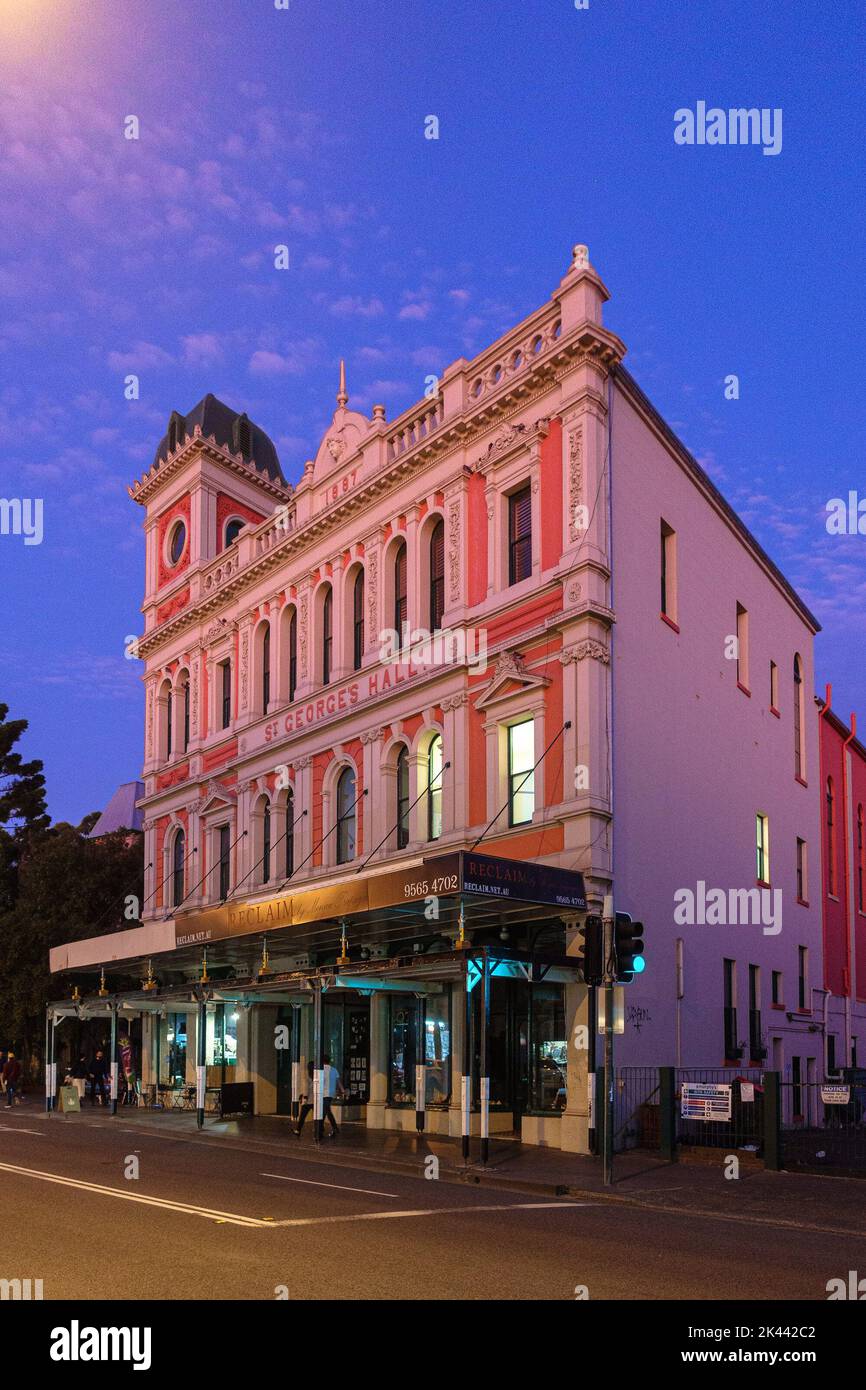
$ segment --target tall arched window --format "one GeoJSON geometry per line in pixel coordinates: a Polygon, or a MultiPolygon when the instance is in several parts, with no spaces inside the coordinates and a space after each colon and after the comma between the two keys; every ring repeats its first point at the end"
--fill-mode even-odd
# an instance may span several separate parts
{"type": "Polygon", "coordinates": [[[263,812],[262,835],[262,883],[269,882],[271,875],[271,814],[270,805],[266,804],[263,812]]]}
{"type": "Polygon", "coordinates": [[[441,626],[444,609],[445,583],[444,548],[444,522],[440,519],[436,524],[431,534],[429,559],[430,563],[429,583],[430,595],[430,631],[435,633],[441,626]]]}
{"type": "Polygon", "coordinates": [[[288,639],[289,643],[288,666],[288,702],[294,701],[297,681],[297,611],[293,609],[289,624],[289,632],[288,639]]]}
{"type": "Polygon", "coordinates": [[[835,895],[836,889],[835,836],[835,800],[834,785],[832,777],[828,777],[826,787],[826,834],[827,856],[827,885],[829,894],[835,895]]]}
{"type": "Polygon", "coordinates": [[[356,813],[355,804],[356,796],[354,771],[347,767],[340,774],[337,786],[337,862],[341,864],[350,862],[355,856],[356,822],[356,813]]]}
{"type": "Polygon", "coordinates": [[[328,586],[322,606],[322,684],[328,684],[331,678],[332,662],[332,652],[333,636],[332,631],[333,615],[332,611],[333,603],[332,589],[328,586]]]}
{"type": "Polygon", "coordinates": [[[238,518],[233,518],[227,524],[225,530],[225,546],[228,547],[235,541],[246,523],[238,518]]]}
{"type": "Polygon", "coordinates": [[[262,713],[267,715],[270,699],[270,623],[265,625],[262,641],[262,665],[261,669],[262,685],[262,713]]]}
{"type": "Polygon", "coordinates": [[[185,895],[184,882],[185,836],[183,829],[179,829],[175,836],[172,851],[172,903],[174,907],[179,907],[183,901],[185,895]]]}
{"type": "Polygon", "coordinates": [[[402,746],[398,756],[396,769],[397,821],[397,849],[405,848],[409,840],[409,760],[407,747],[402,746]]]}
{"type": "Polygon", "coordinates": [[[442,777],[443,761],[441,736],[436,734],[431,741],[428,749],[427,766],[428,840],[436,840],[441,836],[442,824],[442,777]]]}
{"type": "Polygon", "coordinates": [[[292,790],[288,789],[286,800],[285,869],[286,879],[294,873],[294,804],[292,790]]]}
{"type": "Polygon", "coordinates": [[[407,550],[405,542],[401,542],[394,557],[394,627],[398,636],[398,644],[403,645],[403,629],[407,619],[407,550]]]}
{"type": "Polygon", "coordinates": [[[173,747],[173,692],[169,687],[167,698],[167,714],[166,737],[166,754],[167,758],[171,758],[173,747]]]}
{"type": "Polygon", "coordinates": [[[795,772],[797,778],[803,779],[804,762],[803,735],[803,711],[802,706],[803,696],[802,662],[799,654],[795,654],[793,671],[794,691],[793,707],[794,711],[795,772]]]}
{"type": "Polygon", "coordinates": [[[183,689],[183,751],[186,752],[189,746],[190,728],[190,683],[188,678],[184,680],[183,689]]]}
{"type": "Polygon", "coordinates": [[[866,825],[864,821],[864,806],[859,803],[857,813],[857,862],[858,884],[858,910],[864,912],[864,897],[866,870],[866,825]]]}
{"type": "Polygon", "coordinates": [[[364,613],[364,571],[360,569],[354,581],[353,596],[353,669],[357,671],[361,669],[365,642],[364,613]]]}

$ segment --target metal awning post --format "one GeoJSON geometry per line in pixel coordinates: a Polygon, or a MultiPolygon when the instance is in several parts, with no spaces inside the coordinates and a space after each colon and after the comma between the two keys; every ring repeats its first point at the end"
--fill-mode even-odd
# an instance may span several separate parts
{"type": "Polygon", "coordinates": [[[159,1073],[160,1049],[161,1012],[157,1011],[151,1014],[151,1020],[153,1031],[152,1047],[153,1057],[153,1081],[154,1085],[153,1096],[153,1102],[156,1107],[159,1101],[159,1073]]]}
{"type": "Polygon", "coordinates": [[[470,1131],[472,1098],[471,1091],[472,1045],[472,997],[469,979],[469,961],[467,957],[464,969],[464,1013],[461,1115],[462,1154],[464,1162],[468,1163],[470,1152],[470,1131]]]}
{"type": "Polygon", "coordinates": [[[293,1123],[297,1125],[299,1114],[299,1103],[301,1087],[300,1065],[301,1047],[301,1003],[292,1003],[291,1067],[291,1105],[290,1112],[293,1123]]]}
{"type": "Polygon", "coordinates": [[[45,1079],[45,1089],[46,1111],[49,1115],[53,1108],[55,1089],[54,1038],[53,1013],[49,1007],[46,1011],[45,1079]]]}
{"type": "Polygon", "coordinates": [[[110,1072],[110,1090],[111,1114],[116,1116],[118,1101],[118,1072],[117,1049],[117,1000],[115,999],[109,1004],[111,1021],[110,1042],[111,1055],[110,1072]]]}
{"type": "Polygon", "coordinates": [[[198,1129],[203,1129],[206,1086],[206,1019],[207,997],[205,991],[200,991],[198,1005],[197,1042],[196,1093],[196,1123],[198,1129]]]}
{"type": "Polygon", "coordinates": [[[490,968],[488,947],[484,946],[482,953],[480,1027],[480,1113],[481,1163],[487,1164],[489,1156],[489,1113],[490,1085],[488,1051],[488,1043],[490,1004],[490,968]]]}
{"type": "Polygon", "coordinates": [[[322,985],[321,979],[317,978],[314,984],[314,1065],[313,1090],[314,1110],[314,1133],[316,1145],[320,1145],[323,1135],[323,1087],[324,1083],[323,1070],[322,985]]]}
{"type": "Polygon", "coordinates": [[[417,1014],[416,1069],[415,1088],[416,1132],[423,1133],[425,1125],[426,1095],[426,996],[422,993],[417,993],[417,1014]]]}

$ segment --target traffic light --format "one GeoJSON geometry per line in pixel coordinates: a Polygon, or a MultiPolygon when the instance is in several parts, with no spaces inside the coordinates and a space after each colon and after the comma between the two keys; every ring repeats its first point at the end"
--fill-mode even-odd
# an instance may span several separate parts
{"type": "Polygon", "coordinates": [[[588,915],[577,933],[582,947],[583,976],[585,984],[600,985],[604,974],[604,953],[603,944],[604,926],[601,916],[588,915]]]}
{"type": "Polygon", "coordinates": [[[633,921],[630,914],[617,912],[615,916],[614,937],[614,949],[616,965],[616,980],[620,983],[630,982],[635,975],[642,973],[645,968],[643,934],[644,928],[642,923],[633,921]]]}

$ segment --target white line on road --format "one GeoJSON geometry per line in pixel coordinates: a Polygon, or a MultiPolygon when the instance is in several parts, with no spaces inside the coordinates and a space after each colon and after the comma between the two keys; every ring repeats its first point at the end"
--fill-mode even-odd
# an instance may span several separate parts
{"type": "Polygon", "coordinates": [[[587,1207],[595,1204],[584,1202],[556,1201],[552,1202],[472,1205],[399,1211],[390,1211],[307,1218],[297,1218],[274,1221],[266,1224],[273,1227],[299,1227],[357,1221],[367,1221],[416,1218],[452,1214],[463,1214],[468,1212],[483,1213],[570,1207],[587,1207]]]}
{"type": "Polygon", "coordinates": [[[343,1191],[363,1193],[370,1195],[377,1195],[394,1199],[398,1199],[398,1195],[371,1189],[361,1188],[338,1184],[310,1180],[263,1172],[260,1176],[286,1181],[335,1189],[343,1191]]]}
{"type": "Polygon", "coordinates": [[[16,1125],[0,1125],[0,1131],[20,1133],[34,1135],[42,1138],[43,1132],[22,1128],[16,1125]]]}
{"type": "Polygon", "coordinates": [[[121,1190],[107,1186],[69,1178],[65,1176],[4,1163],[0,1163],[0,1172],[14,1173],[44,1181],[74,1188],[82,1191],[158,1207],[181,1214],[202,1216],[208,1219],[247,1227],[266,1228],[273,1224],[259,1219],[222,1211],[121,1190]]]}

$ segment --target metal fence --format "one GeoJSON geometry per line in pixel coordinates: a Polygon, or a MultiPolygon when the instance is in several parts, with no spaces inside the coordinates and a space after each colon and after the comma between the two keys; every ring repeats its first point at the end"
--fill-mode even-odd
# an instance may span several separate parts
{"type": "Polygon", "coordinates": [[[764,1095],[763,1072],[761,1068],[739,1068],[734,1072],[730,1069],[678,1069],[675,1074],[677,1144],[688,1147],[721,1148],[762,1154],[764,1146],[764,1095]],[[685,1083],[730,1086],[730,1116],[708,1119],[687,1118],[683,1116],[682,1089],[685,1083]]]}
{"type": "Polygon", "coordinates": [[[619,1151],[637,1147],[651,1149],[659,1147],[659,1113],[660,1091],[658,1068],[634,1068],[619,1068],[615,1073],[614,1102],[614,1150],[619,1151]]]}
{"type": "Polygon", "coordinates": [[[795,1080],[786,1078],[781,1082],[781,1155],[785,1167],[819,1172],[824,1170],[866,1177],[866,1086],[855,1084],[840,1087],[836,1081],[795,1080]]]}

